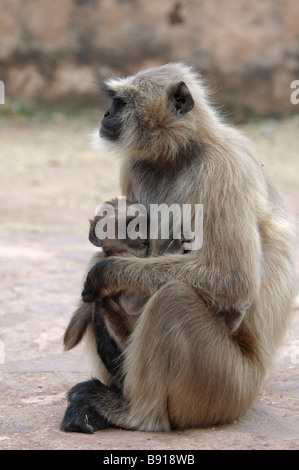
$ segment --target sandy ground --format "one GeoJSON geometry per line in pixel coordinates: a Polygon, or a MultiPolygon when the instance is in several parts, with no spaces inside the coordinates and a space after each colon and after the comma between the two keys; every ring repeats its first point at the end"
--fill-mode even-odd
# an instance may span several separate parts
{"type": "MultiPolygon", "coordinates": [[[[88,144],[89,134],[96,126],[95,114],[69,118],[63,113],[53,113],[50,118],[36,117],[27,120],[18,117],[0,119],[0,256],[1,296],[0,303],[0,449],[146,449],[150,450],[247,449],[299,449],[299,318],[296,312],[275,367],[265,383],[257,401],[245,417],[229,425],[201,430],[195,429],[167,434],[135,432],[110,429],[90,435],[61,432],[58,427],[66,406],[65,393],[74,384],[89,377],[91,370],[82,346],[68,353],[63,353],[62,338],[66,326],[79,298],[81,278],[88,259],[95,249],[87,240],[88,217],[93,215],[96,205],[118,194],[118,165],[115,157],[90,149],[88,144]]],[[[295,117],[279,122],[270,120],[246,125],[244,130],[252,138],[267,170],[277,183],[294,214],[299,220],[299,118],[295,117]]]]}

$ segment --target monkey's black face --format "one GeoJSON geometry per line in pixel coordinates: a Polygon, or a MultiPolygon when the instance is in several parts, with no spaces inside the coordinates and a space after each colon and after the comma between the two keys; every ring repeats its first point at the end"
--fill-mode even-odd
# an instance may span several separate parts
{"type": "Polygon", "coordinates": [[[122,114],[123,110],[126,105],[124,101],[118,98],[114,98],[111,105],[105,112],[101,122],[100,136],[114,142],[118,140],[120,136],[122,128],[122,114]]]}
{"type": "Polygon", "coordinates": [[[162,156],[165,160],[169,154],[170,147],[178,152],[181,144],[180,138],[183,134],[181,130],[181,123],[184,124],[186,114],[194,108],[194,100],[187,85],[182,80],[169,86],[166,81],[161,83],[153,83],[149,80],[139,79],[132,83],[125,79],[122,87],[120,82],[103,85],[102,89],[105,95],[112,100],[110,107],[105,112],[101,122],[100,136],[105,139],[119,146],[121,150],[134,151],[138,158],[149,158],[157,160],[162,156]],[[174,134],[173,130],[177,125],[178,132],[174,134]]]}

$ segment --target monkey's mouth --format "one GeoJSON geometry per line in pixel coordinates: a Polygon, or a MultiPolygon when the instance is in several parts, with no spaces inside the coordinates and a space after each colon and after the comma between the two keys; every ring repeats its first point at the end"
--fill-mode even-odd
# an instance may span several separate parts
{"type": "Polygon", "coordinates": [[[101,138],[104,138],[111,141],[116,141],[118,138],[119,137],[119,133],[107,128],[102,124],[99,131],[99,134],[101,138]]]}

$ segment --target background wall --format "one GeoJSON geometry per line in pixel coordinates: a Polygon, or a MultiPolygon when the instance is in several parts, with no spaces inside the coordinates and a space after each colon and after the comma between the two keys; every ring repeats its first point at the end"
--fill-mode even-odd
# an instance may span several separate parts
{"type": "Polygon", "coordinates": [[[251,116],[276,117],[297,111],[290,101],[290,83],[299,77],[299,0],[187,0],[183,1],[163,0],[0,0],[0,79],[4,81],[6,89],[6,102],[28,100],[39,105],[80,106],[99,106],[99,98],[94,83],[112,74],[120,75],[134,73],[140,68],[177,60],[187,60],[196,65],[203,73],[214,92],[214,100],[235,118],[241,120],[251,116]]]}

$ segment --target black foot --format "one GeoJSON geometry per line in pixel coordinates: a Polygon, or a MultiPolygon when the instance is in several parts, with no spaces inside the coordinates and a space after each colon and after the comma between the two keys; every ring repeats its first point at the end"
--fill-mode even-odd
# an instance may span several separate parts
{"type": "Polygon", "coordinates": [[[81,406],[77,403],[70,403],[67,408],[62,422],[60,428],[62,431],[69,432],[78,432],[90,434],[97,430],[106,428],[110,426],[105,418],[101,417],[93,408],[87,405],[81,406]]]}
{"type": "Polygon", "coordinates": [[[90,434],[100,429],[111,427],[114,425],[111,423],[99,413],[93,403],[96,399],[97,393],[104,389],[108,389],[109,388],[96,379],[92,379],[92,380],[80,383],[74,386],[68,393],[68,398],[69,404],[67,408],[62,422],[60,428],[62,431],[69,432],[80,432],[90,434]]]}

